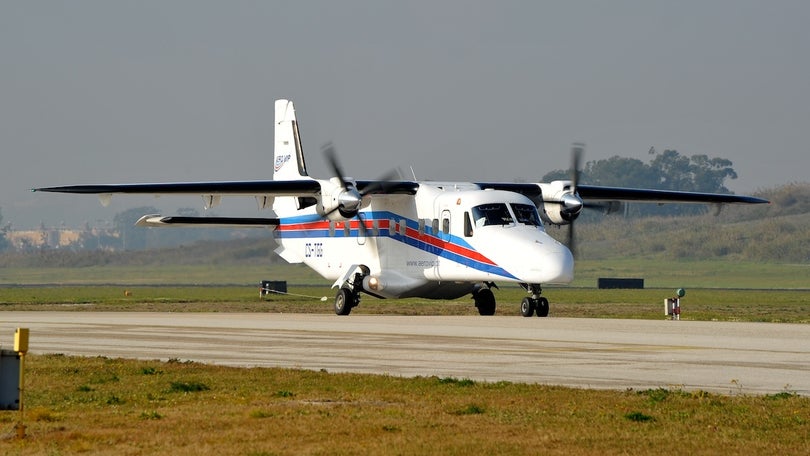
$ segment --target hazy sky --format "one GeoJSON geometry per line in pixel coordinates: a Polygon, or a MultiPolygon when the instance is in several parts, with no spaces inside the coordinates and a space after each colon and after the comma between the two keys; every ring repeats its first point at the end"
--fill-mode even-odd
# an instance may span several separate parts
{"type": "MultiPolygon", "coordinates": [[[[323,142],[334,141],[348,175],[372,179],[395,167],[412,167],[419,179],[536,181],[548,171],[568,167],[570,142],[585,141],[588,161],[617,155],[648,160],[647,150],[673,148],[685,155],[704,154],[731,159],[740,178],[727,184],[738,194],[808,179],[810,114],[810,2],[806,1],[419,1],[0,1],[0,207],[5,220],[17,227],[93,222],[143,203],[172,213],[177,206],[202,208],[202,199],[116,197],[110,207],[102,208],[95,197],[29,193],[30,187],[82,183],[260,179],[272,176],[273,99],[288,98],[295,102],[311,175],[321,178],[329,174],[319,150],[323,142]]],[[[255,216],[255,205],[225,199],[220,214],[236,208],[255,216]]]]}

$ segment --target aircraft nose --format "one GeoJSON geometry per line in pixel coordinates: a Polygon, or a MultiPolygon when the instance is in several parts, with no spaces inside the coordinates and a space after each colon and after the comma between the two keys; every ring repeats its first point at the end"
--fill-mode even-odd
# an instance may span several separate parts
{"type": "Polygon", "coordinates": [[[566,284],[571,282],[574,277],[574,261],[572,253],[566,246],[547,235],[541,239],[535,240],[533,249],[527,259],[530,263],[527,274],[531,279],[527,281],[531,283],[552,284],[566,284]]]}

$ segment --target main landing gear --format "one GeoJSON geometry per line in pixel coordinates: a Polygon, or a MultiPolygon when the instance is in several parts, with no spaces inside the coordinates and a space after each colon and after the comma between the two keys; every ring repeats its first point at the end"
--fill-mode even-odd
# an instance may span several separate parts
{"type": "Polygon", "coordinates": [[[525,317],[532,317],[535,313],[539,317],[547,317],[549,313],[549,301],[544,297],[539,296],[542,292],[540,284],[520,284],[532,296],[523,298],[521,305],[521,315],[525,317]]]}
{"type": "Polygon", "coordinates": [[[491,316],[495,314],[496,306],[496,302],[494,294],[489,287],[482,287],[473,293],[473,297],[475,305],[478,310],[480,315],[485,316],[491,316]]]}
{"type": "Polygon", "coordinates": [[[360,304],[360,292],[362,288],[363,273],[356,273],[351,281],[346,281],[337,292],[334,303],[334,310],[337,315],[349,315],[352,309],[360,304]]]}
{"type": "Polygon", "coordinates": [[[334,305],[334,310],[337,315],[349,315],[352,308],[360,304],[360,294],[346,287],[339,289],[336,295],[334,305]]]}
{"type": "MultiPolygon", "coordinates": [[[[547,317],[549,314],[549,301],[544,297],[540,296],[542,290],[540,284],[526,284],[524,283],[520,285],[532,296],[523,299],[520,308],[522,317],[530,317],[536,314],[539,317],[547,317]]],[[[481,285],[477,290],[473,292],[473,298],[480,315],[490,316],[495,314],[496,306],[496,301],[493,293],[491,289],[498,287],[492,282],[481,285]]]]}

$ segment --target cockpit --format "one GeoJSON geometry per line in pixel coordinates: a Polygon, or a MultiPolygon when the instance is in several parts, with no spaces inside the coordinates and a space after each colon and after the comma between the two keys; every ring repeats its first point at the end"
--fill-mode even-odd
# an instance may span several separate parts
{"type": "Polygon", "coordinates": [[[516,203],[488,203],[471,207],[472,225],[477,228],[494,225],[501,226],[511,226],[517,224],[540,227],[542,228],[542,224],[535,205],[516,203]]]}

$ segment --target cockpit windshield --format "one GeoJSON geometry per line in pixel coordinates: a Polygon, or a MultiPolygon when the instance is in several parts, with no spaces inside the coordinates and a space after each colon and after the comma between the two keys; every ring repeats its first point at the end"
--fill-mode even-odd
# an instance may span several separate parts
{"type": "Polygon", "coordinates": [[[472,214],[475,226],[477,227],[493,225],[508,225],[514,223],[514,221],[505,203],[490,203],[472,207],[472,214]]]}
{"type": "Polygon", "coordinates": [[[542,226],[536,207],[533,205],[511,203],[511,206],[514,212],[518,222],[532,226],[542,226]]]}

